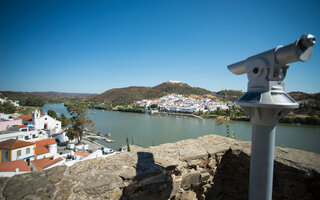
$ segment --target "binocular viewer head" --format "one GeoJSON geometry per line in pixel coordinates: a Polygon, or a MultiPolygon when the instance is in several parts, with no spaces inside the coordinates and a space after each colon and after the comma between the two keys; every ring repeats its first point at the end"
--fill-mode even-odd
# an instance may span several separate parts
{"type": "Polygon", "coordinates": [[[293,43],[285,46],[279,46],[275,48],[253,56],[249,57],[245,60],[229,65],[228,68],[231,72],[238,75],[246,73],[249,80],[247,93],[238,99],[237,104],[244,108],[244,109],[250,117],[254,112],[254,108],[259,107],[276,109],[275,112],[281,110],[282,110],[280,117],[291,109],[299,108],[299,104],[292,99],[284,90],[284,83],[283,81],[290,63],[301,61],[306,61],[310,59],[312,55],[312,46],[316,43],[316,38],[310,34],[308,35],[303,35],[293,43]]]}
{"type": "Polygon", "coordinates": [[[275,67],[284,66],[286,69],[290,63],[300,61],[306,61],[310,59],[312,55],[312,46],[315,44],[316,40],[315,36],[310,34],[306,35],[303,35],[297,40],[293,43],[285,46],[279,46],[275,48],[270,50],[250,57],[245,60],[229,65],[228,68],[231,72],[238,75],[246,73],[252,72],[257,75],[262,68],[271,68],[275,67]]]}

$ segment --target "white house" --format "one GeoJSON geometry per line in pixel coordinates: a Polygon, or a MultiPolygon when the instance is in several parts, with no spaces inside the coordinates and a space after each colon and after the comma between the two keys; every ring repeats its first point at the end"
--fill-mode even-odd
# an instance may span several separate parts
{"type": "Polygon", "coordinates": [[[39,140],[46,139],[48,138],[48,135],[45,133],[33,130],[34,131],[20,131],[22,132],[14,131],[6,131],[5,133],[1,134],[0,135],[0,142],[3,141],[11,139],[16,139],[24,141],[31,142],[39,140]]]}
{"type": "Polygon", "coordinates": [[[83,151],[76,151],[75,150],[74,155],[78,160],[82,160],[90,155],[90,153],[83,151]]]}
{"type": "Polygon", "coordinates": [[[1,150],[0,158],[1,156],[0,162],[6,162],[24,159],[27,163],[29,165],[31,160],[34,160],[35,154],[35,144],[32,142],[21,141],[16,139],[11,139],[4,141],[0,142],[0,152],[1,150]]]}
{"type": "MultiPolygon", "coordinates": [[[[8,120],[12,117],[9,115],[4,113],[0,113],[0,119],[3,119],[8,120]]],[[[0,97],[0,99],[1,99],[1,98],[0,97]]],[[[1,102],[1,101],[0,100],[0,102],[1,102]]]]}
{"type": "Polygon", "coordinates": [[[28,131],[29,130],[28,126],[24,125],[13,125],[15,126],[11,127],[12,130],[19,131],[28,131]]]}
{"type": "Polygon", "coordinates": [[[31,114],[25,115],[20,115],[19,118],[21,118],[23,120],[23,124],[26,125],[34,125],[34,128],[38,130],[42,129],[46,130],[50,130],[54,132],[55,133],[59,133],[61,130],[61,121],[57,120],[46,114],[42,115],[40,115],[40,111],[36,110],[31,114]]]}
{"type": "Polygon", "coordinates": [[[52,138],[49,138],[47,139],[35,141],[35,155],[36,159],[48,158],[49,157],[56,156],[57,154],[57,145],[56,141],[52,138]]]}
{"type": "Polygon", "coordinates": [[[19,105],[19,101],[16,101],[8,100],[0,98],[0,103],[2,104],[6,102],[10,102],[12,104],[16,107],[20,106],[19,105]]]}
{"type": "Polygon", "coordinates": [[[0,119],[0,131],[5,131],[11,128],[16,125],[22,125],[22,120],[18,118],[19,119],[10,119],[9,117],[6,119],[0,119]]]}

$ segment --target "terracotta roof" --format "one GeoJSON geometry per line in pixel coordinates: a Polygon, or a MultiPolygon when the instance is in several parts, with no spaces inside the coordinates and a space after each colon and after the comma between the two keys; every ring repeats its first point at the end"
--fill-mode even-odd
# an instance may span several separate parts
{"type": "Polygon", "coordinates": [[[13,161],[8,162],[0,163],[0,172],[15,172],[17,167],[18,169],[19,167],[19,171],[22,172],[31,172],[31,170],[27,164],[23,159],[19,160],[13,161]]]}
{"type": "Polygon", "coordinates": [[[9,150],[16,149],[32,145],[35,145],[33,144],[35,143],[31,142],[22,141],[14,139],[10,139],[5,141],[0,142],[0,149],[7,149],[9,150]]]}
{"type": "MultiPolygon", "coordinates": [[[[21,115],[17,117],[20,118],[24,121],[32,121],[32,113],[25,115],[21,115]]],[[[39,116],[41,117],[40,118],[46,115],[43,114],[39,116]]]]}
{"type": "Polygon", "coordinates": [[[20,118],[24,121],[31,121],[32,119],[32,114],[29,114],[25,115],[21,115],[17,117],[20,118]]]}
{"type": "Polygon", "coordinates": [[[56,142],[53,138],[49,138],[47,139],[36,141],[35,142],[36,145],[35,150],[35,155],[39,155],[43,154],[48,153],[50,152],[48,148],[48,145],[56,144],[56,142]]]}
{"type": "Polygon", "coordinates": [[[26,128],[28,126],[24,125],[16,125],[17,127],[22,128],[26,128]]]}
{"type": "Polygon", "coordinates": [[[38,169],[36,170],[42,171],[42,170],[47,168],[63,160],[61,157],[59,157],[55,159],[52,158],[54,157],[47,157],[49,158],[45,158],[31,161],[32,165],[33,165],[38,169]]]}
{"type": "Polygon", "coordinates": [[[90,155],[90,154],[84,151],[77,151],[73,153],[76,154],[76,155],[86,157],[90,155]]]}

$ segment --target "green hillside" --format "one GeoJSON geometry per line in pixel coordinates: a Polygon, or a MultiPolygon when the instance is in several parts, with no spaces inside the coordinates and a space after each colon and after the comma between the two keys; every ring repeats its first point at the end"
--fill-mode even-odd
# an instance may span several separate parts
{"type": "Polygon", "coordinates": [[[109,90],[99,95],[94,96],[89,98],[90,101],[98,102],[119,103],[123,103],[127,104],[136,101],[144,99],[152,99],[161,97],[168,94],[174,93],[178,94],[187,95],[193,94],[198,95],[212,94],[212,92],[201,88],[196,87],[192,87],[184,83],[178,83],[166,82],[153,87],[134,87],[118,88],[109,90]]]}

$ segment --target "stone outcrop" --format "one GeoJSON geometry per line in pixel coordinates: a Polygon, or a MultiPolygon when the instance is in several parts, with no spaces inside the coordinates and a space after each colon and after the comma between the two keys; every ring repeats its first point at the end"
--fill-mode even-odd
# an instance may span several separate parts
{"type": "MultiPolygon", "coordinates": [[[[199,138],[170,143],[148,148],[132,147],[133,151],[104,158],[98,158],[77,163],[70,167],[60,166],[44,171],[26,174],[17,175],[8,179],[0,179],[0,198],[9,200],[24,199],[67,199],[71,200],[76,199],[177,199],[185,200],[192,199],[247,199],[249,180],[250,142],[243,142],[216,135],[207,135],[199,138]]],[[[275,164],[273,190],[273,199],[320,199],[320,155],[313,153],[284,148],[276,148],[275,155],[275,164]]]]}

